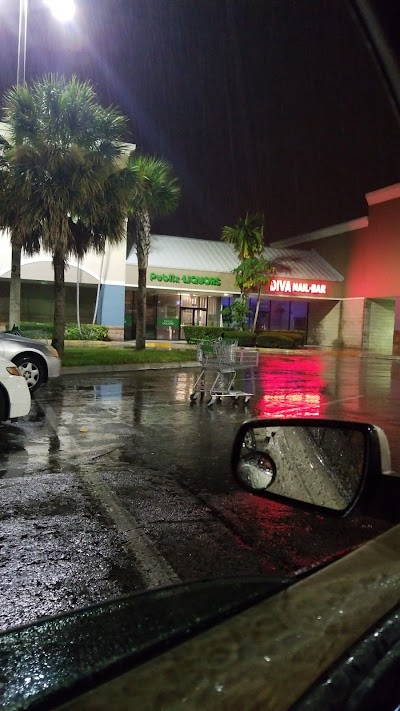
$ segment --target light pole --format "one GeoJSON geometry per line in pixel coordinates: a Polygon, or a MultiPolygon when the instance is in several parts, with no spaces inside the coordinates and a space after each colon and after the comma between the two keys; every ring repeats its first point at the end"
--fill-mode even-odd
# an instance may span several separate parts
{"type": "MultiPolygon", "coordinates": [[[[21,248],[12,244],[11,269],[9,303],[9,327],[20,324],[21,282],[21,248]]],[[[17,86],[26,82],[26,60],[27,38],[28,14],[29,0],[20,0],[19,15],[18,47],[17,64],[17,86]]],[[[55,18],[61,21],[68,21],[73,18],[75,11],[75,5],[74,0],[43,0],[45,5],[47,5],[55,18]]]]}
{"type": "Polygon", "coordinates": [[[18,44],[17,71],[17,85],[25,82],[26,66],[26,52],[27,30],[28,6],[28,0],[20,0],[19,21],[18,44]]]}
{"type": "MultiPolygon", "coordinates": [[[[26,74],[26,58],[27,36],[28,12],[29,0],[20,0],[19,19],[18,46],[17,75],[17,85],[25,82],[26,74]]],[[[62,22],[66,22],[71,20],[75,13],[75,4],[74,0],[43,0],[44,4],[48,6],[53,16],[58,20],[62,22]]]]}

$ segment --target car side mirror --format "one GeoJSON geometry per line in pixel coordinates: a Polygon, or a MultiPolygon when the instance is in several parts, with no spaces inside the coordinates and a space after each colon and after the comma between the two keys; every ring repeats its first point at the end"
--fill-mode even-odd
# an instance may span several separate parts
{"type": "Polygon", "coordinates": [[[348,514],[361,499],[366,500],[371,497],[384,470],[390,467],[390,453],[385,433],[378,427],[365,423],[308,418],[300,419],[284,419],[253,420],[244,423],[239,429],[234,442],[231,462],[234,475],[242,487],[260,496],[292,503],[307,508],[319,509],[341,516],[348,514]]]}

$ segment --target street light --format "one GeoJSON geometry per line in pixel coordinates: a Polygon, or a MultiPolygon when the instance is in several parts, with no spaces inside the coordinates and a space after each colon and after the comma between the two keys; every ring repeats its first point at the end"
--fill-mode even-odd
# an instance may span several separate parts
{"type": "MultiPolygon", "coordinates": [[[[25,82],[26,76],[26,57],[27,35],[28,10],[29,0],[20,0],[19,22],[18,43],[17,78],[17,85],[25,82]]],[[[75,12],[75,4],[74,0],[43,0],[45,5],[48,6],[54,18],[62,22],[67,22],[73,19],[75,12]]]]}
{"type": "Polygon", "coordinates": [[[19,22],[18,43],[17,73],[17,85],[25,81],[26,69],[26,50],[27,28],[28,6],[28,0],[20,0],[19,22]]]}
{"type": "Polygon", "coordinates": [[[75,4],[74,0],[45,0],[45,4],[49,7],[53,15],[56,19],[60,21],[65,22],[72,20],[74,16],[75,12],[75,4]]]}
{"type": "MultiPolygon", "coordinates": [[[[10,289],[9,306],[9,325],[20,325],[20,311],[21,289],[20,272],[21,274],[21,248],[12,244],[10,289]]],[[[29,0],[20,0],[19,15],[18,49],[17,68],[17,86],[26,82],[26,59],[27,37],[28,14],[29,0]]],[[[72,19],[75,11],[75,5],[74,0],[43,0],[44,4],[48,6],[55,18],[64,22],[72,19]]]]}

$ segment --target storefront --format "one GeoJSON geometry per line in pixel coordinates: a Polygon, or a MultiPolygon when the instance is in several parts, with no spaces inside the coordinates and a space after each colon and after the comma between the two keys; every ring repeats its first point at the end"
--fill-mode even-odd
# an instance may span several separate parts
{"type": "MultiPolygon", "coordinates": [[[[265,247],[264,256],[270,263],[285,263],[285,269],[278,270],[262,293],[256,330],[306,330],[308,345],[313,345],[400,354],[400,281],[397,273],[400,256],[400,184],[367,194],[368,216],[265,247]]],[[[239,296],[232,271],[239,263],[232,246],[221,242],[152,234],[147,277],[147,339],[183,340],[185,325],[222,326],[221,310],[239,296]]],[[[70,258],[65,274],[67,289],[67,320],[76,322],[78,285],[80,320],[91,322],[95,313],[97,323],[108,326],[109,337],[116,340],[134,339],[138,274],[135,249],[131,249],[127,257],[126,243],[107,247],[105,255],[90,253],[80,263],[70,258]]],[[[22,282],[21,321],[51,321],[53,308],[51,255],[42,252],[32,257],[23,254],[21,266],[22,282]]],[[[9,238],[4,232],[0,237],[0,321],[3,328],[7,325],[11,252],[9,238]]],[[[256,294],[249,296],[250,315],[247,326],[252,328],[256,307],[256,294]]]]}
{"type": "MultiPolygon", "coordinates": [[[[166,292],[158,292],[149,288],[146,299],[146,322],[146,338],[160,340],[184,340],[184,325],[202,326],[219,325],[220,321],[221,299],[216,296],[199,295],[194,293],[166,292]]],[[[134,340],[136,324],[136,291],[128,288],[125,295],[125,340],[134,340]]]]}
{"type": "Polygon", "coordinates": [[[304,251],[312,248],[344,276],[343,289],[340,301],[337,305],[327,309],[327,304],[312,302],[310,310],[308,342],[328,346],[335,346],[385,354],[400,355],[400,282],[399,275],[400,253],[400,182],[366,194],[366,215],[354,220],[322,229],[315,232],[290,238],[274,243],[277,248],[299,248],[304,251]],[[311,319],[314,327],[310,328],[311,319]]]}
{"type": "MultiPolygon", "coordinates": [[[[147,276],[147,309],[146,338],[160,340],[184,340],[184,325],[209,326],[222,326],[221,311],[240,295],[232,271],[239,263],[232,246],[224,243],[162,235],[152,235],[147,276]]],[[[327,300],[332,304],[336,304],[341,294],[343,280],[341,275],[316,253],[311,250],[301,252],[297,250],[265,248],[264,256],[271,262],[285,262],[284,274],[276,273],[262,294],[257,322],[257,330],[308,330],[310,303],[314,300],[327,300]]],[[[125,304],[125,340],[134,339],[136,331],[137,265],[136,253],[132,248],[127,261],[125,304]]],[[[247,326],[252,328],[256,307],[256,294],[249,297],[250,313],[247,326]]]]}

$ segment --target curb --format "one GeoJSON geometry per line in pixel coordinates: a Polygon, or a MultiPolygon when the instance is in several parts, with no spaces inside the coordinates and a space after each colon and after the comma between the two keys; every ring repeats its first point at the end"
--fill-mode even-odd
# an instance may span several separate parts
{"type": "Polygon", "coordinates": [[[199,367],[200,363],[197,361],[178,362],[164,363],[139,363],[112,365],[74,366],[62,367],[60,375],[70,375],[88,373],[97,373],[126,372],[140,370],[182,369],[187,368],[199,367]]]}

